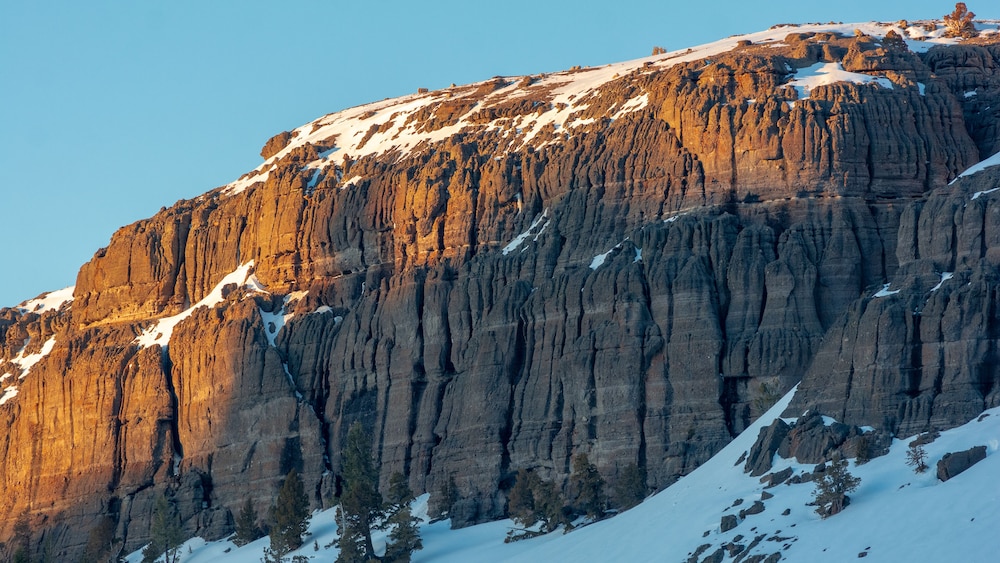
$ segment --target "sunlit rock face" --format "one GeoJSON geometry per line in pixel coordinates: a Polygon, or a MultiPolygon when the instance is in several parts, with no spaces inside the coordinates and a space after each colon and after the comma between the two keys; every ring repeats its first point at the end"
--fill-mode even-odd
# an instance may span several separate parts
{"type": "Polygon", "coordinates": [[[947,183],[996,150],[1000,105],[1000,54],[988,35],[956,46],[884,42],[888,26],[794,26],[616,65],[540,76],[505,78],[351,108],[273,137],[261,152],[266,162],[237,181],[121,229],[81,268],[71,302],[0,311],[0,428],[0,533],[10,538],[16,519],[29,518],[38,550],[46,539],[68,558],[80,553],[103,518],[114,521],[117,549],[133,550],[147,542],[152,502],[166,492],[177,500],[187,533],[219,538],[232,530],[233,514],[248,497],[264,512],[287,470],[298,469],[316,506],[329,504],[339,489],[340,450],[350,424],[359,420],[373,433],[383,483],[400,470],[415,491],[434,491],[453,478],[462,497],[451,513],[457,525],[503,516],[512,474],[527,467],[564,485],[574,453],[585,452],[611,483],[630,463],[645,468],[649,490],[663,488],[712,456],[785,391],[801,381],[795,404],[894,434],[953,426],[1000,401],[996,356],[997,232],[996,175],[987,171],[947,183]]]}

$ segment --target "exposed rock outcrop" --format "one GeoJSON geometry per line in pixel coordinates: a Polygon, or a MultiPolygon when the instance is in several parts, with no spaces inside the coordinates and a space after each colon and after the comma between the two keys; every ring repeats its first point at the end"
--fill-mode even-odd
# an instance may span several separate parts
{"type": "Polygon", "coordinates": [[[977,446],[964,451],[945,454],[937,464],[937,476],[939,480],[946,481],[954,477],[968,469],[973,465],[986,458],[986,446],[977,446]]]}
{"type": "Polygon", "coordinates": [[[100,517],[112,517],[122,549],[139,548],[147,538],[150,506],[166,491],[180,506],[186,532],[219,538],[246,497],[263,509],[285,471],[298,469],[316,506],[328,502],[338,490],[342,443],[354,420],[372,430],[382,481],[401,470],[416,491],[435,491],[452,478],[462,499],[450,515],[458,525],[500,517],[513,473],[525,467],[563,485],[574,454],[584,452],[610,482],[632,464],[644,468],[649,489],[663,488],[705,461],[801,379],[794,412],[812,411],[792,428],[776,426],[746,468],[763,475],[777,449],[813,464],[862,434],[857,425],[870,424],[886,435],[953,425],[1000,401],[996,356],[996,216],[991,196],[970,197],[993,187],[987,174],[944,185],[977,160],[1000,119],[981,115],[956,93],[973,83],[984,99],[997,94],[993,47],[969,48],[953,55],[893,51],[866,37],[797,35],[784,46],[746,46],[699,61],[635,63],[614,77],[605,69],[488,82],[348,110],[270,139],[262,151],[266,164],[238,181],[122,229],[79,272],[74,301],[56,312],[0,310],[0,371],[55,339],[0,410],[0,488],[19,492],[0,501],[0,537],[23,511],[69,555],[79,553],[100,517]],[[789,79],[820,61],[885,79],[894,86],[843,82],[815,87],[802,99],[789,79]],[[606,71],[604,85],[568,96],[565,83],[606,71]],[[889,280],[904,293],[870,297],[889,280]],[[243,266],[248,275],[223,288],[219,282],[243,266]],[[365,134],[348,139],[339,128],[349,121],[365,134]],[[162,320],[179,315],[168,338],[162,320]],[[965,67],[985,69],[965,83],[965,67]],[[819,412],[845,423],[826,425],[819,412]]]}

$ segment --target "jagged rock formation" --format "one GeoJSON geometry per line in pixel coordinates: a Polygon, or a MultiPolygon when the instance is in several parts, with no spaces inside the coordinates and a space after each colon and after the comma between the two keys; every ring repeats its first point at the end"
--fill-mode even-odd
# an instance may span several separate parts
{"type": "Polygon", "coordinates": [[[19,379],[17,394],[0,405],[0,485],[13,493],[0,502],[0,535],[9,536],[15,518],[26,513],[37,533],[67,555],[77,554],[102,516],[111,516],[126,550],[145,543],[151,504],[164,490],[177,497],[187,531],[217,538],[231,529],[232,513],[249,496],[263,509],[285,471],[299,469],[316,504],[328,503],[339,486],[340,448],[352,421],[372,428],[383,478],[402,470],[416,491],[433,491],[453,477],[462,498],[451,513],[459,524],[502,516],[512,474],[523,467],[564,483],[573,454],[584,451],[610,481],[631,463],[645,468],[650,489],[662,488],[709,458],[792,385],[802,380],[797,403],[849,423],[904,433],[962,422],[1000,401],[996,364],[994,215],[983,174],[945,184],[995,148],[1000,115],[979,105],[1000,96],[1000,58],[994,45],[940,46],[921,54],[881,44],[876,37],[803,28],[773,31],[773,37],[597,69],[485,83],[354,108],[271,138],[261,152],[267,162],[238,181],[123,228],[80,271],[72,303],[40,313],[6,308],[0,315],[0,371],[19,379]],[[806,87],[795,82],[819,63],[860,78],[806,87]],[[889,298],[870,297],[889,281],[907,291],[889,298]],[[931,292],[945,270],[957,277],[931,292]],[[49,347],[27,370],[24,359],[49,347]]]}

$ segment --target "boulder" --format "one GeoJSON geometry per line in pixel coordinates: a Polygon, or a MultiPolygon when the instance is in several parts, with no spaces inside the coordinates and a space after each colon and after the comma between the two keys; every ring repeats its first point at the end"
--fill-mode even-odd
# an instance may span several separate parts
{"type": "Polygon", "coordinates": [[[943,482],[955,477],[966,470],[973,465],[986,458],[986,446],[977,446],[967,450],[945,454],[937,463],[937,477],[943,482]]]}

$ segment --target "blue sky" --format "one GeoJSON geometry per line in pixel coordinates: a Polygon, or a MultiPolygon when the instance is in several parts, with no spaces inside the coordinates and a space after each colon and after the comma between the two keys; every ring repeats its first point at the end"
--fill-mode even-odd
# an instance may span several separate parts
{"type": "MultiPolygon", "coordinates": [[[[154,214],[159,208],[230,182],[260,163],[259,149],[269,137],[328,113],[370,101],[502,75],[530,74],[627,60],[648,55],[655,44],[675,50],[784,23],[938,18],[955,6],[948,1],[777,1],[748,4],[735,1],[672,2],[663,0],[603,2],[548,0],[494,2],[426,1],[343,2],[307,0],[278,3],[251,0],[82,2],[9,0],[0,9],[0,306],[10,306],[40,293],[74,284],[77,270],[121,226],[154,214]]],[[[982,18],[1000,16],[971,0],[968,6],[982,18]]]]}

